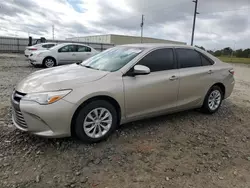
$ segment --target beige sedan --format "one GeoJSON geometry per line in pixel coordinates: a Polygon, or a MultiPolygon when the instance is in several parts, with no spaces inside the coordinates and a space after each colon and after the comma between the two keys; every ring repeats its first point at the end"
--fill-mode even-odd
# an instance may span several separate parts
{"type": "Polygon", "coordinates": [[[137,120],[185,110],[199,108],[204,112],[212,114],[218,110],[223,100],[229,97],[232,92],[234,85],[234,71],[230,65],[222,62],[218,59],[204,51],[193,47],[187,46],[156,44],[135,44],[131,45],[118,46],[105,51],[79,64],[75,64],[38,71],[30,75],[17,84],[12,96],[13,114],[13,122],[18,129],[29,132],[36,135],[48,137],[64,137],[74,135],[86,142],[97,142],[107,138],[116,128],[118,125],[137,120]]]}

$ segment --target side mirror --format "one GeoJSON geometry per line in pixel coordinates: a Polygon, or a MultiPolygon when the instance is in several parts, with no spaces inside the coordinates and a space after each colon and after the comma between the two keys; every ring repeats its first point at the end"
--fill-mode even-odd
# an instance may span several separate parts
{"type": "Polygon", "coordinates": [[[133,74],[136,75],[146,75],[150,73],[150,69],[147,67],[143,65],[135,65],[134,68],[133,74]]]}

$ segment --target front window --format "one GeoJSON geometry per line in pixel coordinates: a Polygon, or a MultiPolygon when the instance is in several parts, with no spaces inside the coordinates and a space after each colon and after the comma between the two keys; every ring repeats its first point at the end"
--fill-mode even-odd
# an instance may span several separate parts
{"type": "Polygon", "coordinates": [[[91,68],[99,70],[108,71],[112,72],[116,71],[120,69],[128,63],[143,51],[143,48],[131,47],[119,46],[121,47],[116,47],[112,48],[100,53],[99,54],[92,57],[83,62],[82,63],[81,65],[91,68]]]}
{"type": "Polygon", "coordinates": [[[166,49],[158,49],[150,53],[140,60],[140,62],[136,65],[142,65],[146,66],[151,70],[149,71],[153,72],[168,70],[175,69],[176,67],[175,61],[174,60],[174,56],[173,49],[169,48],[164,48],[166,49]]]}

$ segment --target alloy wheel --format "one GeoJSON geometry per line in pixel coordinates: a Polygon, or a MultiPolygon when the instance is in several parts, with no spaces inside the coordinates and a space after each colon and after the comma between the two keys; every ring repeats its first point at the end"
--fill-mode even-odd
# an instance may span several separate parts
{"type": "Polygon", "coordinates": [[[54,66],[54,61],[51,59],[46,59],[45,62],[45,66],[49,68],[54,66]]]}
{"type": "Polygon", "coordinates": [[[219,90],[213,90],[210,94],[208,100],[208,105],[210,109],[214,111],[215,110],[220,106],[221,100],[221,94],[219,90]]]}
{"type": "Polygon", "coordinates": [[[89,112],[85,118],[83,125],[84,133],[85,131],[86,135],[92,138],[99,138],[105,135],[110,130],[112,123],[112,115],[108,109],[104,108],[96,108],[89,112]]]}

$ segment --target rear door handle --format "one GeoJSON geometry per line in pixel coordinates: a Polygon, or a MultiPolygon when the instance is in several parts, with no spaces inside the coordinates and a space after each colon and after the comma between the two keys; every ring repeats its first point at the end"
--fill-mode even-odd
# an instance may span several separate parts
{"type": "Polygon", "coordinates": [[[178,77],[174,75],[170,77],[169,80],[173,81],[178,79],[178,77]]]}
{"type": "Polygon", "coordinates": [[[212,74],[213,72],[214,71],[210,70],[209,69],[208,74],[212,74]]]}
{"type": "Polygon", "coordinates": [[[72,56],[75,56],[77,54],[72,54],[72,56]]]}

